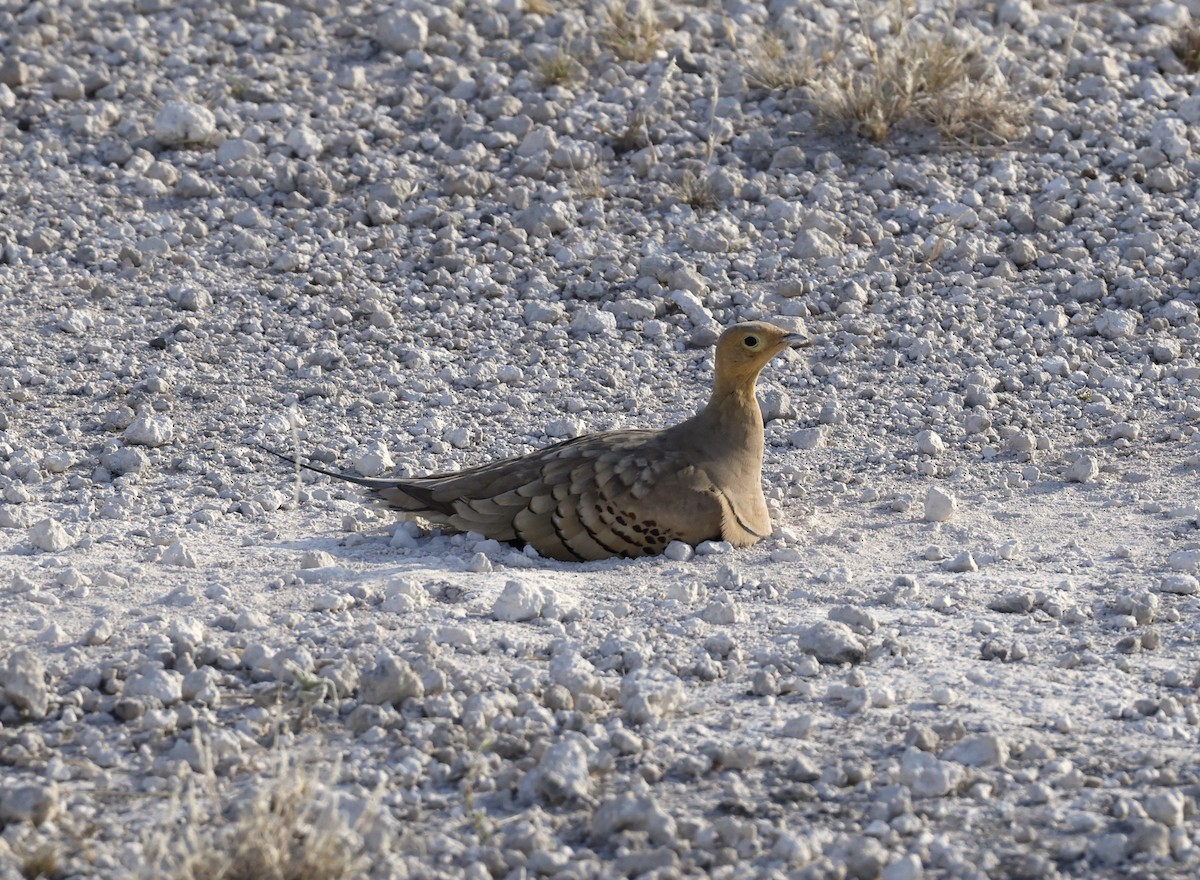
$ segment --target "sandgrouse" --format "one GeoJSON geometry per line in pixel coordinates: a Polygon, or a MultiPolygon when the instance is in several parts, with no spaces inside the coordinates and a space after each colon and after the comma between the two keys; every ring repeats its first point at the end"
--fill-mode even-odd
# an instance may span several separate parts
{"type": "Polygon", "coordinates": [[[580,436],[536,451],[451,473],[409,478],[365,478],[302,465],[311,470],[366,487],[375,498],[407,515],[501,541],[533,546],[542,556],[575,561],[660,554],[673,540],[692,544],[722,538],[737,547],[748,547],[770,533],[771,525],[760,479],[765,429],[754,389],[761,370],[777,353],[805,342],[807,338],[762,321],[734,324],[723,333],[716,344],[714,389],[707,405],[694,417],[663,430],[617,430],[580,436]]]}

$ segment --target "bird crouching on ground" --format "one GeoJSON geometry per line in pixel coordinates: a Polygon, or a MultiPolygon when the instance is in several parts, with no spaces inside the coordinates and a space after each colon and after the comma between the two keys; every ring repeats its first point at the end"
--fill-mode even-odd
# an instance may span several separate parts
{"type": "Polygon", "coordinates": [[[382,503],[406,515],[505,542],[532,546],[542,557],[578,561],[660,554],[673,540],[695,545],[706,540],[724,540],[736,547],[749,547],[772,532],[761,476],[765,428],[755,392],[760,371],[779,353],[808,341],[806,337],[762,321],[738,323],[724,331],[716,345],[713,391],[707,405],[694,417],[662,430],[618,430],[583,435],[530,453],[450,473],[408,478],[369,478],[333,472],[299,462],[274,450],[266,450],[292,464],[365,487],[382,503]]]}

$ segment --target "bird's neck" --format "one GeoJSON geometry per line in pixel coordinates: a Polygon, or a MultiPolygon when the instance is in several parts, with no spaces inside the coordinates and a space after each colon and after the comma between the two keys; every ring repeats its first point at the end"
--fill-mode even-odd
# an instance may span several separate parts
{"type": "Polygon", "coordinates": [[[755,391],[757,373],[725,381],[718,381],[707,406],[701,415],[712,429],[723,433],[739,435],[739,440],[744,443],[761,445],[763,437],[763,421],[755,391]]]}

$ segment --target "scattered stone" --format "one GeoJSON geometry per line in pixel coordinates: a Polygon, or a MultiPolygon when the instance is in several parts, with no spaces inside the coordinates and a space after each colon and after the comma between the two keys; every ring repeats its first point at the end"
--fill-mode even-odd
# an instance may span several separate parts
{"type": "Polygon", "coordinates": [[[28,539],[30,544],[39,549],[48,552],[60,552],[72,546],[74,542],[71,536],[59,522],[52,518],[47,518],[36,523],[28,530],[28,539]]]}
{"type": "Polygon", "coordinates": [[[207,144],[213,139],[216,131],[216,118],[210,110],[197,104],[181,101],[168,101],[155,117],[153,130],[155,139],[166,147],[177,147],[207,144]]]}
{"type": "Polygon", "coordinates": [[[182,698],[182,689],[183,675],[173,670],[156,669],[140,674],[133,674],[126,680],[123,692],[124,696],[147,698],[166,706],[178,703],[182,698]]]}
{"type": "Polygon", "coordinates": [[[899,781],[909,787],[914,797],[921,798],[944,797],[952,792],[963,778],[964,772],[958,764],[941,760],[931,754],[910,746],[906,749],[901,758],[899,781]]]}
{"type": "Polygon", "coordinates": [[[800,631],[797,636],[797,648],[814,656],[819,662],[827,664],[860,663],[866,658],[866,647],[862,640],[846,624],[833,621],[823,621],[800,631]]]}
{"type": "Polygon", "coordinates": [[[1066,470],[1065,476],[1068,481],[1082,483],[1089,483],[1095,481],[1100,472],[1099,463],[1095,456],[1085,453],[1078,455],[1066,470]]]}
{"type": "Polygon", "coordinates": [[[522,778],[518,786],[518,794],[525,803],[544,802],[559,804],[588,798],[592,790],[592,782],[589,767],[589,755],[595,752],[595,747],[585,738],[577,734],[569,734],[566,738],[560,740],[547,749],[537,767],[522,778]]]}
{"type": "Polygon", "coordinates": [[[122,436],[127,444],[155,447],[163,446],[171,442],[174,436],[174,427],[172,421],[169,417],[148,415],[137,418],[126,428],[122,436]]]}
{"type": "Polygon", "coordinates": [[[945,443],[939,434],[932,430],[926,429],[917,434],[916,439],[916,444],[919,452],[926,455],[935,456],[941,456],[945,451],[945,443]]]}
{"type": "Polygon", "coordinates": [[[511,621],[528,621],[542,616],[544,609],[553,604],[552,594],[547,588],[538,586],[519,580],[509,580],[492,608],[492,615],[496,620],[511,621]]]}
{"type": "Polygon", "coordinates": [[[187,568],[196,568],[198,563],[192,551],[181,541],[177,540],[170,544],[163,552],[160,560],[163,564],[187,568]]]}
{"type": "Polygon", "coordinates": [[[379,656],[375,667],[363,675],[360,682],[359,695],[364,702],[376,705],[390,704],[398,707],[405,699],[418,699],[424,696],[425,689],[421,679],[410,665],[404,660],[384,650],[379,656]]]}
{"type": "Polygon", "coordinates": [[[996,598],[989,602],[988,609],[1002,613],[1028,613],[1035,608],[1035,598],[1033,594],[1023,591],[1013,591],[996,598]]]}
{"type": "Polygon", "coordinates": [[[686,693],[682,683],[677,677],[658,670],[636,670],[625,677],[620,687],[620,705],[632,724],[652,723],[677,713],[686,702],[686,693]]]}
{"type": "Polygon", "coordinates": [[[979,566],[974,557],[973,553],[969,550],[965,550],[943,563],[945,570],[955,573],[971,573],[979,570],[979,566]]]}
{"type": "Polygon", "coordinates": [[[937,486],[933,486],[928,489],[925,500],[924,517],[927,522],[943,522],[951,520],[957,511],[958,505],[956,497],[951,493],[937,486]]]}
{"type": "Polygon", "coordinates": [[[0,787],[0,825],[14,824],[28,822],[38,827],[56,817],[60,809],[60,797],[57,785],[53,782],[39,782],[30,784],[7,785],[0,787]]]}
{"type": "Polygon", "coordinates": [[[18,648],[9,654],[4,672],[3,683],[4,694],[12,704],[35,720],[45,717],[49,703],[49,694],[46,681],[46,672],[42,661],[28,649],[18,648]]]}
{"type": "Polygon", "coordinates": [[[964,738],[945,751],[943,758],[971,767],[986,767],[1003,766],[1008,762],[1010,751],[1008,744],[1004,739],[994,734],[978,734],[964,738]]]}

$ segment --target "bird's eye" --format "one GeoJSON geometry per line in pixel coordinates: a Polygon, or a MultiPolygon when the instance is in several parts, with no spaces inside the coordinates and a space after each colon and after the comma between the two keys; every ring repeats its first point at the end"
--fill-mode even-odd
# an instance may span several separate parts
{"type": "Polygon", "coordinates": [[[744,338],[744,345],[750,349],[757,349],[760,345],[760,339],[756,336],[751,335],[744,338]]]}

